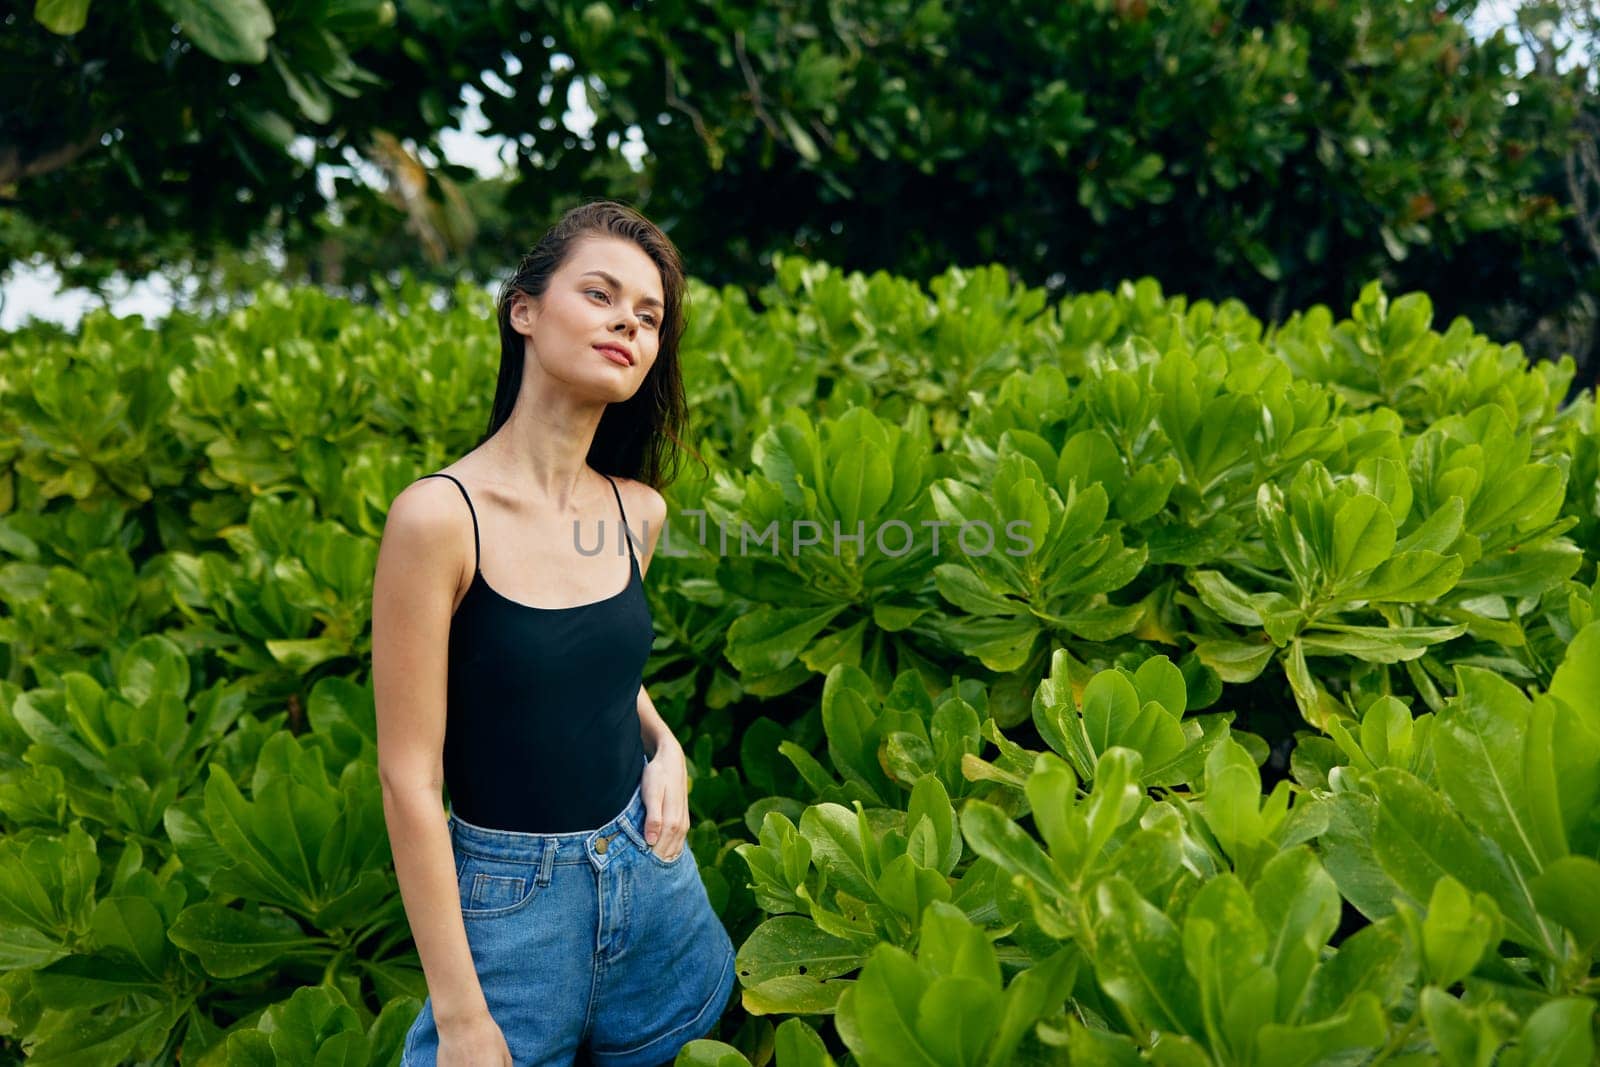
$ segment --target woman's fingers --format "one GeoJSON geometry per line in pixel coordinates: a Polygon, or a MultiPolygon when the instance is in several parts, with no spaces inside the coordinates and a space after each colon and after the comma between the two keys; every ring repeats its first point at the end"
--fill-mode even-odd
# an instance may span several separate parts
{"type": "Polygon", "coordinates": [[[687,779],[674,789],[665,784],[650,781],[643,790],[646,813],[644,833],[645,839],[657,856],[669,862],[675,859],[685,846],[689,821],[687,801],[687,779]]]}

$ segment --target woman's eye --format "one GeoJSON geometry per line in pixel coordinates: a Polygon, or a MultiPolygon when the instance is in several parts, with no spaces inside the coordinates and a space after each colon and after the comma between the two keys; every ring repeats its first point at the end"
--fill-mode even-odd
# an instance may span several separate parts
{"type": "MultiPolygon", "coordinates": [[[[645,321],[653,328],[657,326],[657,321],[653,314],[646,313],[642,318],[645,321]]],[[[609,302],[608,294],[605,291],[597,289],[590,289],[585,291],[586,295],[591,294],[598,294],[603,297],[607,297],[607,302],[609,302]]]]}

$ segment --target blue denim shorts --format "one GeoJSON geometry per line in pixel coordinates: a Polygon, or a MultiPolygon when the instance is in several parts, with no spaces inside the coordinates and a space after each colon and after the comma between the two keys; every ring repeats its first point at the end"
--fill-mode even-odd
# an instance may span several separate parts
{"type": "MultiPolygon", "coordinates": [[[[693,853],[686,845],[671,863],[656,856],[644,839],[645,805],[638,787],[624,810],[597,830],[559,834],[530,834],[477,827],[450,813],[448,820],[467,939],[490,1014],[502,1030],[516,1067],[574,1064],[580,1053],[600,1067],[652,1067],[672,1060],[684,1045],[711,1032],[719,1020],[734,988],[734,945],[710,904],[693,853]]],[[[439,1042],[429,995],[405,1039],[401,1067],[434,1067],[439,1042]]]]}

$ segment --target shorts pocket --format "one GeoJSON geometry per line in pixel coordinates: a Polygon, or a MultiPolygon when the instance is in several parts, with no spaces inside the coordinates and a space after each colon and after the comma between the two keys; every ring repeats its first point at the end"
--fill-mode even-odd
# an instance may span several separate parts
{"type": "Polygon", "coordinates": [[[538,895],[540,888],[537,884],[537,866],[530,862],[484,857],[464,852],[458,858],[458,885],[463,918],[491,918],[518,911],[525,907],[538,895]]]}
{"type": "Polygon", "coordinates": [[[686,864],[693,865],[690,855],[691,851],[686,841],[679,853],[674,859],[669,861],[661,857],[648,845],[643,846],[644,855],[656,866],[669,869],[675,869],[686,864]]]}

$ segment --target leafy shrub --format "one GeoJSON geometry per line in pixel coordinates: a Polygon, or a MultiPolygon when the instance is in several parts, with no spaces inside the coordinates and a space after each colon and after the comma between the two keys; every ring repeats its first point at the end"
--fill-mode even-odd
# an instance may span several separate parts
{"type": "MultiPolygon", "coordinates": [[[[1563,409],[1571,363],[1530,367],[1459,320],[1436,333],[1426,296],[1366,289],[1345,321],[1318,307],[1268,329],[1238,306],[1165,297],[1148,279],[1050,305],[994,268],[950,271],[931,287],[783,259],[759,312],[698,285],[684,359],[712,477],[678,482],[649,588],[659,636],[645,681],[690,756],[693,847],[712,901],[739,943],[740,1003],[682,1062],[826,1064],[1353,1062],[1585,1063],[1592,1059],[1600,863],[1599,437],[1588,396],[1563,409]],[[1000,537],[978,552],[964,524],[1000,537]]],[[[370,308],[268,286],[249,310],[153,325],[92,314],[75,336],[37,329],[7,337],[0,364],[9,469],[0,482],[0,946],[0,1029],[38,1063],[307,1062],[311,1056],[391,1064],[426,991],[392,873],[377,789],[368,636],[374,546],[395,493],[475,444],[496,365],[488,295],[402,286],[370,308]]]]}

